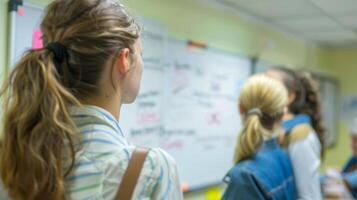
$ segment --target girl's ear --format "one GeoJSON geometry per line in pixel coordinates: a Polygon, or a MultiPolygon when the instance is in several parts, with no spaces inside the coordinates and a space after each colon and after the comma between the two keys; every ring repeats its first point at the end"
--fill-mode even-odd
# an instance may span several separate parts
{"type": "Polygon", "coordinates": [[[119,52],[116,58],[115,64],[115,68],[119,71],[120,74],[125,75],[130,69],[130,50],[128,48],[124,48],[123,50],[119,52]]]}
{"type": "Polygon", "coordinates": [[[294,101],[296,97],[296,93],[294,92],[289,92],[288,97],[288,102],[289,100],[288,104],[290,104],[294,101]]]}
{"type": "Polygon", "coordinates": [[[283,118],[285,112],[285,108],[284,111],[284,112],[277,114],[276,118],[276,122],[277,121],[280,123],[283,118]]]}
{"type": "Polygon", "coordinates": [[[239,111],[241,115],[244,115],[246,112],[246,110],[240,102],[238,106],[239,106],[239,111]]]}

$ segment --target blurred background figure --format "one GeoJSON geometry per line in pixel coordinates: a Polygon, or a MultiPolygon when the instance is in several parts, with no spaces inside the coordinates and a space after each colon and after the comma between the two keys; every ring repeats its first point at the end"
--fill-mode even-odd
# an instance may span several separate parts
{"type": "Polygon", "coordinates": [[[351,124],[349,129],[350,139],[350,146],[352,155],[351,156],[344,166],[341,171],[338,169],[333,168],[329,168],[326,173],[322,178],[322,183],[324,191],[326,197],[330,198],[353,199],[357,199],[357,118],[355,118],[351,124]]]}
{"type": "Polygon", "coordinates": [[[284,115],[284,110],[288,102],[288,91],[281,82],[265,75],[255,75],[248,79],[242,88],[239,100],[239,111],[243,118],[243,126],[237,141],[234,159],[236,165],[228,172],[225,181],[228,185],[222,200],[235,200],[239,199],[250,200],[264,200],[268,199],[281,200],[297,200],[295,180],[293,170],[288,154],[281,148],[278,142],[277,132],[281,127],[281,122],[284,115]]]}
{"type": "Polygon", "coordinates": [[[284,84],[288,91],[289,105],[284,115],[282,124],[284,129],[284,133],[281,138],[281,144],[287,149],[293,166],[299,200],[318,200],[322,199],[319,178],[319,171],[321,163],[321,158],[324,153],[324,140],[323,140],[325,132],[324,127],[322,124],[320,95],[317,85],[310,74],[304,71],[299,71],[283,67],[276,67],[267,71],[266,74],[280,81],[284,84]]]}

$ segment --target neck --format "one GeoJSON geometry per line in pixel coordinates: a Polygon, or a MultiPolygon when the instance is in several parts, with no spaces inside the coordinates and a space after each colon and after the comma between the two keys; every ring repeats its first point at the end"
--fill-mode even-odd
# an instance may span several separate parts
{"type": "Polygon", "coordinates": [[[285,113],[283,117],[283,121],[292,119],[292,117],[293,119],[295,115],[293,113],[287,112],[289,113],[285,113]]]}
{"type": "Polygon", "coordinates": [[[109,112],[119,121],[120,116],[120,112],[122,103],[121,102],[121,98],[120,94],[102,94],[104,95],[99,95],[94,97],[86,98],[86,99],[81,101],[82,104],[85,105],[92,105],[100,107],[108,111],[109,112]]]}

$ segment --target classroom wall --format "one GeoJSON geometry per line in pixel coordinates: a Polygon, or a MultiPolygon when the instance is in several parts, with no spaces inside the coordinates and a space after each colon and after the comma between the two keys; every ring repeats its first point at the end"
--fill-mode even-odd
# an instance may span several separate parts
{"type": "Polygon", "coordinates": [[[298,66],[309,65],[314,66],[319,64],[320,60],[320,49],[308,43],[263,27],[257,23],[253,23],[229,12],[218,10],[209,5],[199,3],[198,0],[179,0],[181,1],[169,0],[164,1],[158,0],[145,1],[135,0],[124,0],[124,2],[138,14],[146,16],[158,20],[167,27],[170,35],[182,39],[189,39],[200,40],[213,47],[249,56],[261,54],[263,59],[269,60],[274,62],[298,66]],[[270,50],[265,48],[269,42],[273,46],[270,50]],[[264,47],[265,51],[261,52],[264,47]]]}
{"type": "MultiPolygon", "coordinates": [[[[207,43],[209,46],[244,55],[249,56],[260,54],[263,59],[274,63],[278,63],[292,66],[312,68],[318,71],[322,71],[337,77],[341,81],[341,85],[343,93],[356,92],[354,86],[354,78],[353,74],[357,74],[357,69],[354,68],[354,61],[357,56],[357,51],[346,51],[328,50],[320,48],[310,43],[265,27],[264,25],[248,20],[228,12],[217,10],[208,5],[199,4],[197,0],[153,0],[149,1],[135,0],[123,0],[124,4],[128,5],[136,14],[151,18],[160,22],[168,28],[169,35],[184,40],[190,39],[197,40],[207,43]],[[264,48],[270,43],[271,48],[264,48]],[[345,72],[342,68],[352,71],[345,72]]],[[[337,166],[341,165],[347,157],[346,152],[348,152],[348,139],[345,125],[342,121],[340,128],[341,135],[335,149],[328,150],[326,158],[324,162],[324,166],[333,164],[337,166]]],[[[7,67],[5,61],[7,57],[5,48],[6,46],[7,36],[6,19],[6,4],[5,0],[0,0],[0,73],[3,73],[7,67]]],[[[185,199],[192,200],[201,200],[205,199],[205,191],[188,194],[185,199]]],[[[32,0],[27,2],[43,5],[47,4],[51,0],[32,0]]]]}
{"type": "MultiPolygon", "coordinates": [[[[321,64],[324,70],[335,77],[340,81],[341,90],[340,99],[342,100],[346,95],[357,94],[356,80],[357,72],[357,50],[349,49],[330,49],[323,52],[321,57],[322,57],[321,64]]],[[[349,141],[348,130],[348,126],[347,121],[341,120],[340,125],[339,139],[337,144],[335,148],[328,150],[326,159],[324,164],[324,168],[329,165],[340,167],[342,163],[344,163],[350,154],[349,141]]]]}
{"type": "Polygon", "coordinates": [[[329,49],[331,50],[325,51],[321,54],[323,59],[321,63],[324,67],[324,69],[328,71],[336,77],[341,80],[341,85],[342,91],[341,91],[343,95],[350,93],[356,93],[357,89],[355,81],[349,81],[356,78],[357,72],[357,67],[356,69],[357,61],[357,50],[349,49],[329,49]]]}

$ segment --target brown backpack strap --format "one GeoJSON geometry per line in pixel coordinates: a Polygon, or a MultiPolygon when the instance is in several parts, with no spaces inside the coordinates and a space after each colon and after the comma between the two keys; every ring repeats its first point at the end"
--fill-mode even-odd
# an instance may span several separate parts
{"type": "Polygon", "coordinates": [[[135,148],[133,152],[126,171],[124,175],[118,190],[115,200],[131,200],[133,194],[137,183],[141,172],[144,165],[145,160],[150,150],[151,149],[141,148],[135,148]]]}

